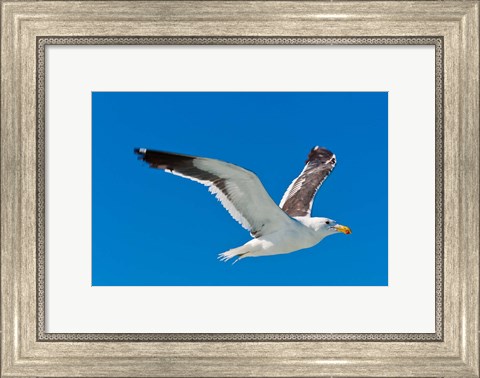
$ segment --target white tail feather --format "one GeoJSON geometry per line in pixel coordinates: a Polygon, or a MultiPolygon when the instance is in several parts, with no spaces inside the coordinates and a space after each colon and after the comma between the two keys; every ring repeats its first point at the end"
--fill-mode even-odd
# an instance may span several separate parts
{"type": "Polygon", "coordinates": [[[244,258],[248,256],[249,249],[247,246],[243,245],[244,246],[241,246],[219,254],[218,257],[219,260],[225,262],[237,256],[238,256],[238,259],[233,262],[235,263],[239,260],[244,258]]]}

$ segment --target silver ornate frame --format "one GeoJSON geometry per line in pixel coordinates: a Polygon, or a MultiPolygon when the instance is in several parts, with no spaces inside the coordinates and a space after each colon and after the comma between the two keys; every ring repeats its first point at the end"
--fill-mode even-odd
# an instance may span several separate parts
{"type": "Polygon", "coordinates": [[[295,38],[277,37],[37,37],[37,183],[37,341],[118,341],[141,342],[164,341],[222,341],[226,342],[239,341],[442,341],[443,337],[443,172],[443,77],[444,73],[443,50],[443,38],[435,37],[299,37],[295,38]],[[435,222],[435,333],[376,333],[372,334],[358,333],[185,333],[70,333],[48,333],[44,331],[45,323],[45,163],[45,50],[47,45],[360,45],[364,46],[379,45],[435,45],[435,222]]]}
{"type": "Polygon", "coordinates": [[[343,1],[277,0],[273,1],[173,0],[56,0],[0,0],[0,96],[0,215],[0,259],[0,377],[180,377],[339,376],[480,377],[480,281],[480,103],[479,68],[480,0],[365,0],[343,1]],[[103,335],[58,335],[45,333],[41,306],[44,294],[41,258],[43,225],[38,206],[44,206],[42,189],[43,157],[41,129],[43,96],[40,92],[42,43],[158,43],[195,44],[216,42],[220,44],[245,43],[323,43],[335,44],[404,43],[426,43],[435,45],[442,75],[436,82],[437,93],[436,114],[437,168],[443,175],[436,175],[436,227],[442,235],[436,238],[436,261],[437,297],[435,334],[408,335],[404,340],[397,335],[299,335],[299,340],[292,335],[162,335],[103,335]]]}

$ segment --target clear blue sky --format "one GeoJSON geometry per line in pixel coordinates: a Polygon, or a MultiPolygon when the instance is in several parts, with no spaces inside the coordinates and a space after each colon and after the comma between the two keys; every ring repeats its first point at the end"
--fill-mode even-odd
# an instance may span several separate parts
{"type": "Polygon", "coordinates": [[[93,286],[184,285],[266,285],[351,286],[388,285],[388,94],[384,92],[327,93],[301,92],[186,93],[96,92],[92,94],[92,218],[92,282],[93,286]],[[303,168],[308,153],[314,145],[327,147],[337,155],[337,166],[318,192],[311,215],[329,217],[352,228],[352,235],[339,234],[327,237],[315,247],[290,254],[244,259],[234,265],[217,261],[217,254],[241,245],[250,239],[250,234],[235,222],[205,187],[191,181],[149,168],[134,155],[133,148],[142,147],[220,159],[242,166],[256,173],[274,200],[278,203],[287,187],[303,168]]]}

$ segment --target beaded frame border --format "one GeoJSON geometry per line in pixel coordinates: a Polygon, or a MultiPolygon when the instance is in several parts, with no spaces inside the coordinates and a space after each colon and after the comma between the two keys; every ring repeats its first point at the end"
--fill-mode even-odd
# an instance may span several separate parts
{"type": "Polygon", "coordinates": [[[339,341],[390,341],[394,342],[421,341],[443,341],[444,296],[444,256],[443,252],[444,238],[444,182],[443,178],[444,172],[444,74],[443,37],[37,37],[36,82],[37,86],[36,137],[37,152],[36,171],[36,224],[37,248],[36,252],[37,336],[37,341],[109,342],[154,342],[261,341],[322,341],[326,342],[339,341]],[[435,333],[212,333],[45,333],[45,326],[45,199],[45,50],[48,45],[367,45],[435,45],[435,333]]]}

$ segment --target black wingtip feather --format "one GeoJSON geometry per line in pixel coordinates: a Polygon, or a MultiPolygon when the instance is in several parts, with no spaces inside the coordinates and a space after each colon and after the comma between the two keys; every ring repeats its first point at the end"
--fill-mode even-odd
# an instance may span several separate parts
{"type": "Polygon", "coordinates": [[[329,161],[334,155],[331,151],[324,147],[314,146],[311,150],[306,161],[306,163],[307,163],[314,160],[318,160],[324,163],[329,161]]]}
{"type": "Polygon", "coordinates": [[[150,167],[155,168],[173,170],[191,165],[192,160],[196,158],[195,157],[161,151],[152,150],[148,150],[144,148],[135,148],[133,153],[137,154],[139,159],[145,161],[150,167]]]}
{"type": "Polygon", "coordinates": [[[147,150],[143,148],[134,148],[134,152],[137,156],[138,160],[146,161],[146,156],[147,150]]]}

